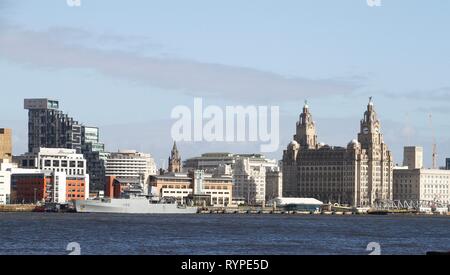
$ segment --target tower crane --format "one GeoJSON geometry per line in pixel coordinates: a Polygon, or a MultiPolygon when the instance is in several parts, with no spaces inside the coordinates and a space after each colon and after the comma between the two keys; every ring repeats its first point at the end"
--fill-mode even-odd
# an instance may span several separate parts
{"type": "Polygon", "coordinates": [[[431,129],[432,135],[433,144],[432,145],[432,169],[437,169],[437,152],[436,135],[435,130],[433,126],[433,120],[431,112],[429,115],[429,121],[431,129]]]}

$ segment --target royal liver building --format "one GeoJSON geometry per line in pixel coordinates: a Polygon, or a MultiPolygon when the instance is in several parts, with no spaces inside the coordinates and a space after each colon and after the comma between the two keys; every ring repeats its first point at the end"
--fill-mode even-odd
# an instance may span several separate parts
{"type": "Polygon", "coordinates": [[[360,132],[357,139],[350,142],[346,148],[340,147],[334,147],[318,143],[315,125],[307,103],[304,107],[297,125],[296,134],[293,141],[289,145],[283,156],[283,197],[312,197],[325,202],[345,204],[358,207],[371,206],[377,201],[392,200],[393,172],[393,160],[392,155],[383,139],[380,122],[377,117],[371,98],[360,124],[360,132]]]}

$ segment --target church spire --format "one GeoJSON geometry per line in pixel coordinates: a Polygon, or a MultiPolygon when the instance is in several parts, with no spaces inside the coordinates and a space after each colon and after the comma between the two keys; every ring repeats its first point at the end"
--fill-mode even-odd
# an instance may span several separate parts
{"type": "Polygon", "coordinates": [[[182,168],[181,162],[181,158],[175,141],[171,152],[171,156],[169,158],[169,164],[168,171],[171,173],[177,173],[181,172],[182,168]]]}

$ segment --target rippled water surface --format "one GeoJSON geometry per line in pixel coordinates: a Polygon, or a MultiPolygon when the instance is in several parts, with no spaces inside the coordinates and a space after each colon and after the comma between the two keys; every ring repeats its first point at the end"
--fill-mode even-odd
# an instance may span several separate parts
{"type": "Polygon", "coordinates": [[[81,254],[143,254],[147,255],[184,254],[206,255],[233,254],[243,255],[266,254],[274,255],[295,254],[368,254],[366,247],[371,242],[378,242],[381,246],[382,254],[424,254],[428,251],[450,251],[450,217],[386,216],[298,216],[276,215],[128,215],[102,214],[65,214],[43,213],[0,213],[0,254],[67,254],[66,248],[69,242],[78,242],[81,247],[81,254]]]}

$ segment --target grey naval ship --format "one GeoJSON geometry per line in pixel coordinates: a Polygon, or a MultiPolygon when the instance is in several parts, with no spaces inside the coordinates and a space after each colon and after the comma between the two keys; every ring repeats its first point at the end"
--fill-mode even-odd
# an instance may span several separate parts
{"type": "Polygon", "coordinates": [[[111,213],[134,214],[195,214],[198,212],[198,208],[185,205],[179,205],[176,200],[162,199],[161,200],[146,196],[129,196],[131,197],[117,199],[111,198],[103,198],[99,199],[75,201],[74,204],[77,213],[111,213]]]}

